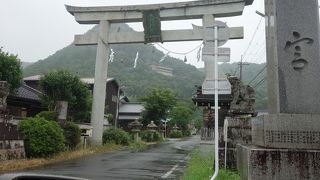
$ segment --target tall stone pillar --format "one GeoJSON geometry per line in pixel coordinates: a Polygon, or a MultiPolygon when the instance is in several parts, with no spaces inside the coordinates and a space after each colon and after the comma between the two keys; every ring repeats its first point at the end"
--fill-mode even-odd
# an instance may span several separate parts
{"type": "Polygon", "coordinates": [[[99,35],[97,49],[95,69],[95,77],[93,95],[92,113],[91,118],[91,125],[93,126],[92,143],[98,145],[102,144],[103,125],[105,105],[106,89],[107,75],[108,61],[109,55],[108,34],[110,27],[110,23],[106,20],[100,21],[99,30],[99,35]]]}
{"type": "Polygon", "coordinates": [[[319,35],[319,13],[317,0],[265,0],[266,22],[267,61],[267,69],[269,114],[282,113],[288,113],[309,114],[320,113],[320,83],[318,83],[320,75],[319,35]]]}
{"type": "Polygon", "coordinates": [[[252,119],[252,145],[238,145],[237,149],[238,163],[238,168],[242,179],[288,179],[297,180],[320,179],[320,85],[319,81],[320,73],[319,34],[319,19],[318,0],[265,0],[266,16],[267,68],[269,114],[260,116],[252,119]]]}

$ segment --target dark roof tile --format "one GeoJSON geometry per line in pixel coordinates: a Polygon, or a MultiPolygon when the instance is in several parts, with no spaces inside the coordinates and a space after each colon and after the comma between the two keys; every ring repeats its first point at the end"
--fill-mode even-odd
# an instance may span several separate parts
{"type": "Polygon", "coordinates": [[[27,84],[22,84],[17,90],[14,94],[8,95],[13,97],[15,98],[19,98],[31,100],[40,101],[40,97],[42,93],[39,91],[30,87],[30,86],[25,85],[27,84]]]}

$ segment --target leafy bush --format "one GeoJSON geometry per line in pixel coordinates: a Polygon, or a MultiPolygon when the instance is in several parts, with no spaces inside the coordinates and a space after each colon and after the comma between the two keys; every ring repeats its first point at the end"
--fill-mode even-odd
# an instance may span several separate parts
{"type": "Polygon", "coordinates": [[[169,135],[170,138],[179,138],[183,137],[183,135],[181,131],[179,130],[172,130],[169,135]]]}
{"type": "Polygon", "coordinates": [[[115,128],[109,128],[111,129],[106,129],[103,133],[103,144],[110,143],[112,143],[124,145],[129,145],[130,138],[128,133],[121,129],[115,128]]]}
{"type": "Polygon", "coordinates": [[[113,114],[108,114],[105,116],[108,121],[109,125],[112,125],[113,123],[113,114]]]}
{"type": "Polygon", "coordinates": [[[18,127],[20,132],[24,134],[25,138],[25,149],[27,157],[47,157],[57,153],[63,151],[65,147],[64,144],[64,137],[62,128],[59,126],[57,122],[53,121],[48,121],[43,118],[37,117],[35,118],[27,118],[18,123],[18,127]]]}
{"type": "Polygon", "coordinates": [[[154,142],[159,141],[161,140],[161,136],[159,132],[155,131],[155,132],[148,130],[144,131],[142,131],[140,136],[142,137],[140,138],[144,141],[149,142],[154,142]]]}
{"type": "Polygon", "coordinates": [[[43,118],[47,120],[49,120],[56,121],[58,118],[58,113],[54,111],[43,111],[39,113],[35,116],[38,118],[43,118]]]}
{"type": "Polygon", "coordinates": [[[81,140],[80,141],[81,135],[81,131],[80,129],[75,123],[68,121],[63,128],[64,132],[65,142],[65,146],[71,149],[73,149],[79,144],[81,140]]]}
{"type": "Polygon", "coordinates": [[[191,131],[189,130],[182,130],[182,133],[183,137],[190,137],[191,135],[191,131]]]}

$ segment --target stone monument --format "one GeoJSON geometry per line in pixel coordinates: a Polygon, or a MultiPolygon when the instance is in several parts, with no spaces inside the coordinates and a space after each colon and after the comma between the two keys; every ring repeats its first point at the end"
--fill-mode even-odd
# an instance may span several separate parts
{"type": "Polygon", "coordinates": [[[228,79],[231,84],[231,94],[232,100],[230,104],[230,107],[229,114],[233,116],[233,115],[246,114],[250,114],[255,115],[254,102],[255,104],[255,93],[254,89],[251,86],[243,84],[240,79],[234,76],[228,76],[228,79]]]}
{"type": "Polygon", "coordinates": [[[252,140],[251,124],[252,118],[257,115],[254,108],[255,98],[255,93],[254,89],[250,86],[243,83],[239,78],[232,76],[228,76],[228,79],[231,84],[231,92],[232,102],[231,100],[228,116],[225,117],[224,122],[224,127],[221,131],[222,136],[219,139],[219,143],[221,148],[219,150],[219,156],[220,164],[225,167],[229,169],[235,170],[237,162],[236,150],[237,144],[251,144],[252,140]]]}
{"type": "Polygon", "coordinates": [[[266,21],[267,54],[268,98],[269,114],[257,117],[252,120],[252,145],[238,145],[237,149],[238,153],[238,167],[242,179],[295,179],[299,180],[308,179],[320,179],[320,85],[318,81],[320,74],[319,33],[319,13],[317,0],[265,0],[266,21]]]}
{"type": "Polygon", "coordinates": [[[136,120],[132,122],[129,124],[129,126],[131,129],[131,131],[134,135],[134,140],[137,142],[141,141],[140,140],[139,134],[143,125],[144,124],[140,123],[138,119],[134,119],[136,120]]]}

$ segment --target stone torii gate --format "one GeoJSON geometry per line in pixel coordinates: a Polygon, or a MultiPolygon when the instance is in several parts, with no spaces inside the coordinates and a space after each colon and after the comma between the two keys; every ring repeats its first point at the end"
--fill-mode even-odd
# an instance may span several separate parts
{"type": "MultiPolygon", "coordinates": [[[[67,11],[74,16],[76,21],[81,24],[99,24],[99,32],[90,34],[80,35],[75,35],[74,45],[97,45],[97,49],[95,69],[95,75],[92,110],[91,123],[93,127],[93,135],[92,140],[94,144],[102,144],[102,140],[103,124],[106,90],[107,71],[109,54],[109,44],[134,43],[163,42],[190,41],[195,41],[204,40],[210,41],[214,40],[212,29],[212,35],[209,39],[205,37],[206,32],[203,27],[191,29],[161,31],[161,21],[172,20],[203,19],[203,26],[207,27],[211,25],[215,18],[220,17],[227,17],[241,15],[245,6],[252,4],[253,0],[201,0],[198,1],[145,5],[121,6],[81,7],[70,6],[66,5],[67,11]],[[149,14],[159,20],[153,26],[158,33],[153,34],[144,26],[144,32],[110,32],[110,24],[113,23],[140,22],[144,22],[149,14]],[[207,21],[210,24],[206,25],[207,21]]],[[[239,39],[243,38],[243,27],[231,27],[230,32],[229,39],[239,39]]],[[[213,59],[213,57],[208,59],[213,59]]]]}

